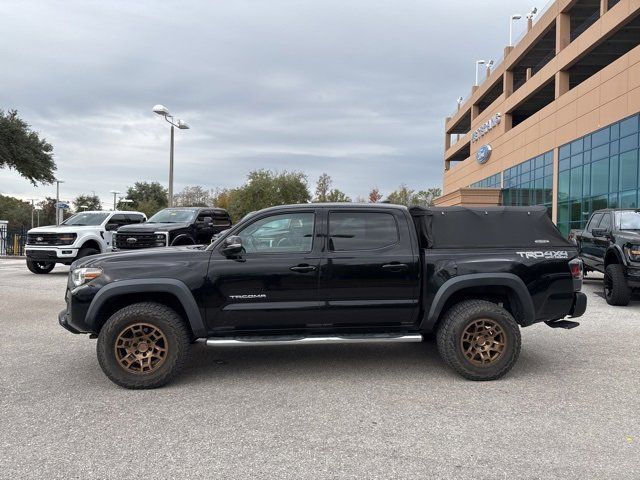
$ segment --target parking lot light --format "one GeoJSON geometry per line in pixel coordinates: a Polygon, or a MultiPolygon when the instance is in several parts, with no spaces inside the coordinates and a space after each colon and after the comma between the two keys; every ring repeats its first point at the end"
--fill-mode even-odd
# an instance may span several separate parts
{"type": "Polygon", "coordinates": [[[169,175],[168,198],[168,207],[173,207],[173,187],[174,143],[174,127],[184,130],[191,128],[188,124],[180,119],[176,119],[171,115],[166,107],[160,104],[158,104],[153,107],[153,112],[161,116],[171,125],[170,138],[170,154],[169,175]]]}

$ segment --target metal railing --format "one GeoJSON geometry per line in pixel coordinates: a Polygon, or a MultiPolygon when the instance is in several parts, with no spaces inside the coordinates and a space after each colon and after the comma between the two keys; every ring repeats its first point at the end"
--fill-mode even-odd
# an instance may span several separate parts
{"type": "Polygon", "coordinates": [[[0,229],[0,256],[23,256],[25,253],[25,248],[27,237],[27,229],[0,229]]]}

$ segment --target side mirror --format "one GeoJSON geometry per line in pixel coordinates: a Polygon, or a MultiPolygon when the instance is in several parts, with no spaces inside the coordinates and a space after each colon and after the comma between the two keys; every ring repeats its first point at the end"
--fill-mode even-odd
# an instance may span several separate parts
{"type": "Polygon", "coordinates": [[[107,223],[105,227],[105,230],[108,231],[114,231],[118,229],[120,225],[115,223],[107,223]]]}
{"type": "Polygon", "coordinates": [[[609,236],[609,232],[608,229],[602,228],[594,228],[593,230],[592,228],[592,233],[593,237],[607,237],[609,236]]]}
{"type": "Polygon", "coordinates": [[[225,256],[229,256],[234,255],[239,253],[243,250],[242,239],[238,236],[232,235],[224,240],[224,244],[223,245],[221,251],[225,256]]]}
{"type": "Polygon", "coordinates": [[[207,226],[212,226],[213,222],[213,221],[212,217],[205,217],[203,221],[203,223],[207,226]]]}

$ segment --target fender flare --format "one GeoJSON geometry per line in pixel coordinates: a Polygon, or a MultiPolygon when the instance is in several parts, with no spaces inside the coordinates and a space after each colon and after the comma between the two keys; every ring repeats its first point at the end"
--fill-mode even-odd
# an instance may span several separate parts
{"type": "Polygon", "coordinates": [[[479,273],[459,276],[447,280],[438,290],[435,295],[428,312],[423,319],[421,326],[421,330],[431,330],[438,320],[448,299],[456,292],[466,288],[482,286],[499,286],[508,288],[516,295],[523,309],[522,318],[516,320],[520,325],[525,326],[529,325],[535,322],[535,308],[530,293],[522,280],[514,274],[508,273],[479,273]]]}
{"type": "Polygon", "coordinates": [[[189,288],[182,282],[178,280],[167,278],[157,278],[153,279],[146,279],[124,280],[115,282],[102,287],[94,297],[89,307],[84,321],[93,329],[100,310],[108,300],[124,295],[134,293],[166,293],[174,295],[181,304],[187,316],[186,320],[189,324],[195,338],[201,338],[206,337],[206,330],[200,310],[189,288]]]}
{"type": "Polygon", "coordinates": [[[196,243],[192,236],[188,234],[180,234],[171,242],[170,246],[172,246],[176,245],[176,242],[181,240],[185,238],[188,238],[192,242],[191,244],[195,245],[196,243]]]}
{"type": "Polygon", "coordinates": [[[614,244],[609,247],[605,253],[605,255],[603,259],[603,265],[605,269],[607,264],[605,260],[612,250],[618,259],[619,263],[627,267],[627,263],[626,258],[620,246],[616,244],[614,244]]]}
{"type": "Polygon", "coordinates": [[[75,244],[79,245],[73,248],[81,249],[89,241],[93,241],[100,246],[100,253],[106,253],[106,242],[104,238],[101,238],[99,234],[90,233],[88,234],[77,238],[75,244]]]}

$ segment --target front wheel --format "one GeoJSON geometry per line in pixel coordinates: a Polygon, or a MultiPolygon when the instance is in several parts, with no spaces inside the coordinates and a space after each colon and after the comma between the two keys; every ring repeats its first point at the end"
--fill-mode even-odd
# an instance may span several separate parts
{"type": "Polygon", "coordinates": [[[47,274],[51,272],[55,267],[55,263],[51,262],[45,262],[28,259],[26,260],[27,267],[32,273],[39,274],[47,274]]]}
{"type": "Polygon", "coordinates": [[[631,290],[628,285],[626,279],[623,265],[619,264],[611,264],[606,267],[603,280],[605,299],[609,305],[618,306],[624,306],[628,305],[631,299],[631,290]]]}
{"type": "Polygon", "coordinates": [[[186,362],[190,344],[190,332],[181,317],[173,310],[165,305],[149,302],[145,302],[127,306],[113,314],[107,321],[100,332],[97,344],[97,355],[100,366],[109,379],[120,386],[132,389],[148,389],[163,386],[176,376],[186,362]]]}
{"type": "Polygon", "coordinates": [[[468,300],[456,304],[446,312],[438,328],[437,335],[437,344],[440,355],[450,367],[466,379],[477,381],[495,380],[503,376],[513,367],[519,355],[521,343],[521,337],[519,327],[509,312],[503,308],[491,302],[482,300],[468,300]]]}

